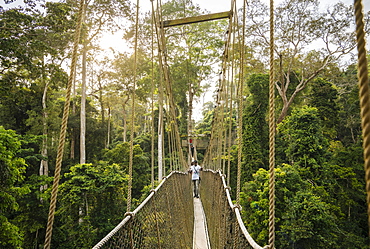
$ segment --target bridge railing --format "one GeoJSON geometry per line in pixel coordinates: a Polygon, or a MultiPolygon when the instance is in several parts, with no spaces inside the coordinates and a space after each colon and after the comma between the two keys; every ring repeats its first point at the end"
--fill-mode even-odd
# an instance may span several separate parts
{"type": "Polygon", "coordinates": [[[206,218],[211,248],[229,248],[238,249],[236,248],[244,249],[248,248],[259,249],[267,248],[267,246],[263,247],[259,246],[253,239],[248,232],[242,220],[239,208],[233,204],[230,194],[230,190],[227,186],[225,180],[225,176],[218,171],[206,170],[203,171],[201,176],[200,191],[201,198],[206,218]]]}
{"type": "Polygon", "coordinates": [[[151,191],[150,195],[132,212],[126,214],[126,217],[107,235],[97,244],[93,247],[94,249],[103,248],[138,248],[142,249],[149,248],[192,248],[194,219],[193,218],[194,206],[193,206],[190,176],[181,172],[173,172],[167,177],[166,177],[156,189],[151,191]]]}
{"type": "MultiPolygon", "coordinates": [[[[105,248],[192,248],[193,241],[194,211],[191,180],[190,175],[182,172],[173,172],[167,177],[166,177],[156,189],[151,191],[150,195],[132,212],[126,214],[126,217],[107,235],[97,244],[92,249],[105,248]]],[[[201,173],[200,194],[206,218],[211,248],[243,248],[264,249],[257,244],[249,234],[241,218],[239,207],[235,206],[231,200],[230,191],[226,184],[224,175],[217,171],[207,170],[201,173]]]]}

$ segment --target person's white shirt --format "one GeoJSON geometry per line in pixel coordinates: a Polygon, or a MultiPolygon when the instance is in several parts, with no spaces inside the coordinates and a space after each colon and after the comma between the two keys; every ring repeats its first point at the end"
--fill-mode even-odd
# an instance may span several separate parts
{"type": "Polygon", "coordinates": [[[201,168],[199,165],[193,165],[192,167],[191,165],[192,176],[192,180],[199,180],[199,179],[201,168]]]}

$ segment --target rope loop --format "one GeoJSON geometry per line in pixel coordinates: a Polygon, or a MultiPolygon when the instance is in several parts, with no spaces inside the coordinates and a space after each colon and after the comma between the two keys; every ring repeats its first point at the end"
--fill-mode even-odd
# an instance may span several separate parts
{"type": "Polygon", "coordinates": [[[233,208],[232,206],[233,210],[234,211],[236,210],[234,209],[239,209],[241,212],[242,208],[241,206],[238,202],[237,204],[234,204],[233,208]]]}
{"type": "Polygon", "coordinates": [[[124,217],[131,216],[129,217],[133,218],[135,217],[135,213],[133,212],[126,212],[124,215],[124,217]]]}

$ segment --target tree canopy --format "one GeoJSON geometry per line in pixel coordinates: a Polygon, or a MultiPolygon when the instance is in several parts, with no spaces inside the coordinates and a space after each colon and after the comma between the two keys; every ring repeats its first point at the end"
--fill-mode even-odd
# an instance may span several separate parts
{"type": "MultiPolygon", "coordinates": [[[[224,90],[217,89],[220,79],[220,64],[224,56],[225,42],[228,32],[228,20],[217,20],[164,29],[165,51],[161,51],[151,13],[139,13],[137,52],[132,50],[135,39],[135,3],[125,0],[97,0],[87,2],[74,82],[62,168],[62,175],[52,243],[54,248],[90,248],[122,220],[127,203],[130,152],[133,154],[132,195],[134,209],[145,198],[150,187],[160,181],[159,166],[157,144],[163,152],[164,177],[177,166],[172,161],[180,156],[174,150],[173,135],[180,135],[186,142],[189,134],[199,135],[206,143],[213,134],[212,125],[217,125],[232,137],[230,149],[217,158],[230,161],[230,187],[235,198],[238,151],[235,135],[239,117],[242,121],[242,151],[241,202],[243,219],[252,236],[261,244],[266,244],[268,237],[268,109],[269,77],[268,54],[269,42],[268,7],[260,0],[247,1],[245,44],[241,44],[242,10],[237,8],[238,22],[235,26],[235,38],[228,54],[229,66],[234,66],[225,81],[234,92],[227,100],[230,105],[220,112],[219,101],[206,98],[202,107],[198,104],[210,90],[215,98],[224,90]],[[104,49],[99,40],[108,33],[121,34],[122,44],[129,44],[125,51],[116,48],[104,49]],[[173,101],[163,87],[164,77],[159,54],[165,52],[173,101]],[[235,97],[235,81],[244,87],[242,107],[235,97]],[[80,163],[82,136],[85,128],[85,163],[80,163]],[[195,123],[193,116],[194,106],[201,108],[202,118],[195,123]],[[174,134],[173,123],[178,123],[179,134],[174,134]],[[171,116],[170,102],[174,105],[175,117],[171,116]],[[132,152],[129,140],[132,134],[134,138],[132,152]],[[242,117],[237,114],[237,107],[242,108],[242,117]],[[86,127],[80,127],[84,119],[86,127]]],[[[276,138],[276,222],[277,248],[368,248],[368,236],[361,128],[356,64],[353,57],[355,46],[353,8],[342,3],[336,3],[324,8],[318,0],[292,0],[280,2],[275,11],[276,24],[275,73],[277,133],[276,138]]],[[[62,115],[71,58],[72,41],[77,19],[76,1],[19,1],[23,7],[7,8],[0,5],[0,248],[38,248],[43,246],[62,115]]],[[[161,21],[202,15],[210,13],[191,0],[170,0],[162,2],[161,21]]],[[[198,160],[204,158],[208,148],[198,151],[198,160]]],[[[365,14],[365,21],[369,23],[369,13],[365,14]]]]}

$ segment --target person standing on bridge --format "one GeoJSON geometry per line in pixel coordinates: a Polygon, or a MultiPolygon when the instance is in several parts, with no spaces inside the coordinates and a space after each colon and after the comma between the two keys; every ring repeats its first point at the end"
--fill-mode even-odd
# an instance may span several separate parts
{"type": "Polygon", "coordinates": [[[192,164],[189,170],[189,173],[192,173],[192,178],[193,186],[194,196],[195,198],[199,198],[199,189],[200,175],[200,171],[202,171],[202,167],[199,166],[197,161],[195,160],[192,164]]]}

